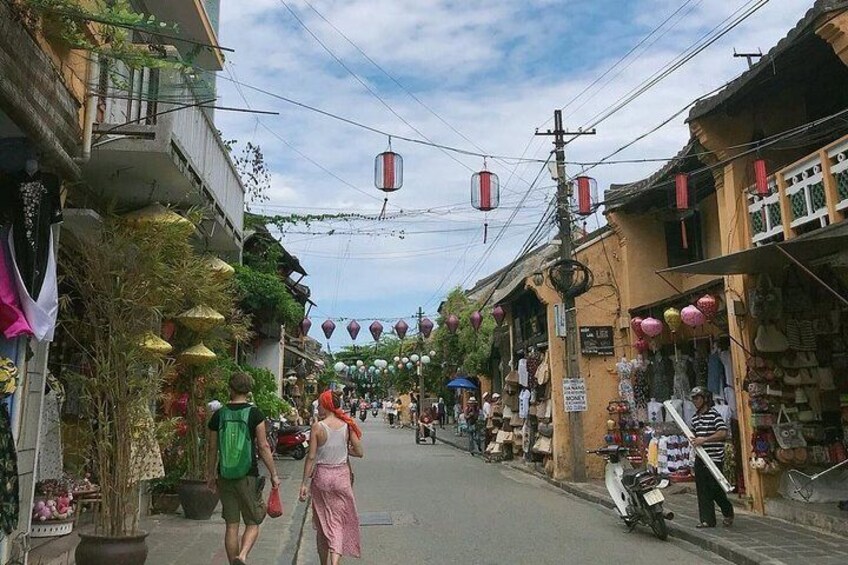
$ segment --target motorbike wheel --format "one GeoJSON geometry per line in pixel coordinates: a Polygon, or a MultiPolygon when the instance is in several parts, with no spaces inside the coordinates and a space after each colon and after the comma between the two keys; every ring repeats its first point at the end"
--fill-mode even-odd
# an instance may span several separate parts
{"type": "Polygon", "coordinates": [[[668,538],[668,531],[665,519],[661,510],[656,512],[651,512],[650,527],[657,538],[664,541],[668,538]]]}
{"type": "Polygon", "coordinates": [[[296,460],[301,460],[305,457],[307,452],[305,447],[302,445],[298,445],[293,449],[292,453],[292,457],[296,460]]]}

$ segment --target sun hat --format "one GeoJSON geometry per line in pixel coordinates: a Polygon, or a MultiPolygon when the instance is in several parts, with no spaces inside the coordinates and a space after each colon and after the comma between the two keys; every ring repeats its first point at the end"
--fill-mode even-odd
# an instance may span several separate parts
{"type": "Polygon", "coordinates": [[[469,400],[468,402],[471,403],[477,403],[477,399],[476,398],[472,396],[469,400]]]}
{"type": "Polygon", "coordinates": [[[502,396],[498,393],[494,393],[492,396],[493,399],[497,399],[501,397],[502,396]]]}

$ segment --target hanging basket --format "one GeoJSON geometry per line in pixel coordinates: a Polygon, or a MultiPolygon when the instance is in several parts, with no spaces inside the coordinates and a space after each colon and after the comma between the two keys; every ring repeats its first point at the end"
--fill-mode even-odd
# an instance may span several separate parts
{"type": "Polygon", "coordinates": [[[217,357],[215,353],[209,349],[202,343],[202,342],[182,352],[179,356],[179,361],[186,365],[201,365],[215,360],[217,357]]]}
{"type": "Polygon", "coordinates": [[[141,340],[140,345],[143,349],[160,356],[166,355],[173,350],[173,346],[163,339],[149,331],[141,340]]]}
{"type": "Polygon", "coordinates": [[[193,308],[179,315],[177,319],[182,325],[198,333],[205,333],[223,324],[225,320],[224,316],[208,306],[201,305],[193,308]]]}

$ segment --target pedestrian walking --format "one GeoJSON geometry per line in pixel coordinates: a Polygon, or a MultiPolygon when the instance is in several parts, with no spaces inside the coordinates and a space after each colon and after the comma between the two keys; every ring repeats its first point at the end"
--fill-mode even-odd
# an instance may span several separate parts
{"type": "MultiPolygon", "coordinates": [[[[690,397],[696,408],[696,413],[692,419],[692,431],[695,437],[692,445],[703,447],[713,462],[721,469],[723,464],[725,450],[724,441],[727,437],[727,426],[719,412],[713,407],[712,394],[707,388],[698,386],[691,391],[690,397]]],[[[724,517],[723,524],[726,528],[732,525],[734,518],[734,509],[724,490],[700,458],[696,458],[694,468],[699,514],[699,523],[696,528],[712,528],[716,526],[715,504],[718,505],[724,517]]]]}
{"type": "Polygon", "coordinates": [[[437,413],[439,425],[442,430],[447,422],[447,411],[445,402],[443,398],[439,397],[437,405],[437,413]]]}
{"type": "Polygon", "coordinates": [[[355,422],[341,408],[341,400],[330,391],[325,391],[319,398],[320,421],[312,427],[310,446],[304,467],[304,472],[299,497],[304,502],[309,494],[312,499],[313,524],[315,528],[318,552],[322,565],[339,565],[343,556],[361,557],[359,521],[353,490],[354,477],[350,464],[350,457],[362,458],[364,454],[361,440],[362,432],[355,422]]]}
{"type": "Polygon", "coordinates": [[[487,392],[482,395],[483,404],[482,407],[482,417],[485,419],[489,419],[492,415],[492,406],[489,400],[491,395],[487,392]]]}
{"type": "Polygon", "coordinates": [[[478,406],[478,402],[476,398],[472,396],[469,400],[464,413],[469,440],[469,453],[473,456],[475,453],[480,451],[479,444],[479,435],[477,429],[478,420],[480,420],[480,414],[478,406]]]}
{"type": "Polygon", "coordinates": [[[280,483],[266,436],[265,417],[261,410],[248,402],[247,396],[253,388],[253,378],[244,372],[235,372],[229,378],[230,401],[214,413],[208,424],[207,487],[219,493],[222,506],[222,516],[226,524],[224,544],[229,563],[233,565],[245,565],[248,556],[258,538],[260,526],[267,514],[258,471],[257,450],[269,474],[273,488],[278,488],[280,483]],[[243,535],[239,538],[240,523],[243,519],[245,526],[243,535]]]}
{"type": "Polygon", "coordinates": [[[464,422],[460,422],[460,418],[464,419],[461,403],[455,400],[453,408],[454,418],[454,423],[456,427],[456,435],[462,435],[464,422]]]}
{"type": "Polygon", "coordinates": [[[395,422],[398,415],[398,407],[400,403],[399,398],[397,402],[391,400],[387,401],[387,410],[388,416],[388,420],[390,428],[395,428],[396,426],[395,422]]]}

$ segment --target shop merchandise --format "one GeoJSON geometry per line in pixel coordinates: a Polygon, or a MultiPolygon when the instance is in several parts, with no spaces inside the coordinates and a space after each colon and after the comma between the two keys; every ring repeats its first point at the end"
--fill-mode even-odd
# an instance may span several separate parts
{"type": "MultiPolygon", "coordinates": [[[[52,230],[48,233],[46,256],[46,262],[39,294],[35,298],[29,293],[24,275],[19,269],[17,262],[13,263],[13,277],[17,287],[20,301],[28,322],[36,339],[40,341],[52,341],[54,334],[58,312],[58,289],[57,282],[55,241],[52,230]]],[[[16,250],[14,242],[14,232],[9,234],[9,243],[12,256],[16,257],[16,250]]]]}
{"type": "Polygon", "coordinates": [[[529,376],[527,364],[527,359],[520,359],[518,362],[518,381],[519,385],[526,388],[529,384],[529,376]]]}
{"type": "Polygon", "coordinates": [[[631,379],[632,371],[632,364],[627,359],[623,358],[616,364],[616,368],[619,378],[619,397],[629,404],[630,411],[635,411],[636,407],[635,396],[633,386],[631,379]]]}
{"type": "Polygon", "coordinates": [[[0,532],[9,535],[17,528],[20,509],[18,482],[17,453],[12,433],[12,427],[6,403],[0,400],[0,532]]]}
{"type": "Polygon", "coordinates": [[[6,243],[8,236],[4,230],[0,229],[0,331],[8,341],[20,336],[32,335],[32,330],[21,307],[20,301],[12,272],[13,268],[6,243]]]}
{"type": "Polygon", "coordinates": [[[719,352],[716,347],[710,354],[708,358],[708,369],[707,388],[715,396],[723,396],[726,380],[725,371],[725,367],[719,352]]]}
{"type": "Polygon", "coordinates": [[[519,401],[518,414],[520,418],[525,419],[529,416],[529,410],[531,394],[530,390],[525,388],[521,392],[518,396],[519,396],[519,401]]]}
{"type": "Polygon", "coordinates": [[[41,418],[41,434],[37,476],[39,481],[49,479],[61,479],[63,475],[63,465],[61,427],[61,400],[63,394],[53,387],[62,387],[56,379],[52,379],[52,383],[44,397],[41,418]]]}
{"type": "Polygon", "coordinates": [[[688,355],[682,354],[676,354],[673,363],[674,368],[673,387],[673,398],[682,400],[688,397],[689,391],[693,388],[689,378],[689,371],[691,363],[691,359],[688,355]]]}

